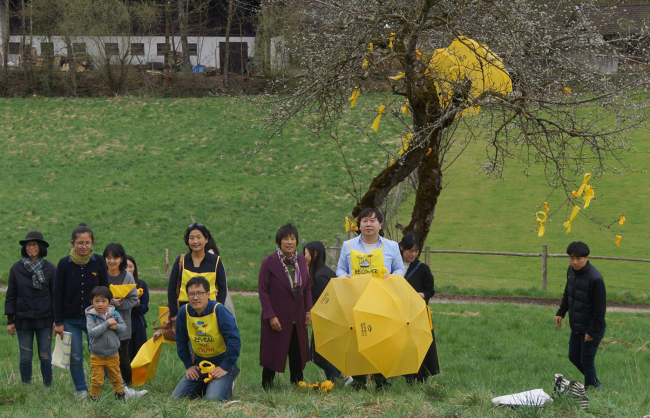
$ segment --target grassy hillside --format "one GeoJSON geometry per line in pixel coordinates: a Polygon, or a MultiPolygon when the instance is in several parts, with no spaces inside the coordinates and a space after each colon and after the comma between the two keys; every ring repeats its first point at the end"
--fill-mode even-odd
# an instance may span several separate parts
{"type": "MultiPolygon", "coordinates": [[[[6,283],[9,266],[19,258],[18,242],[31,229],[40,229],[51,243],[49,259],[54,263],[69,251],[70,231],[80,221],[88,223],[96,233],[95,251],[101,252],[108,242],[121,242],[138,261],[142,277],[156,287],[164,284],[164,248],[169,249],[171,262],[186,249],[181,239],[187,225],[194,221],[206,223],[216,237],[233,288],[255,288],[260,260],[275,248],[274,235],[278,227],[289,220],[298,225],[301,240],[323,240],[330,246],[345,235],[343,219],[355,203],[342,186],[351,186],[335,142],[313,136],[305,126],[293,124],[286,127],[284,134],[250,157],[245,157],[266,139],[266,131],[258,129],[264,110],[235,98],[181,99],[20,99],[0,101],[0,151],[4,157],[0,163],[0,283],[6,283]]],[[[471,144],[464,155],[445,173],[444,187],[428,245],[440,249],[540,252],[542,243],[548,244],[550,253],[562,253],[569,241],[579,238],[590,243],[594,255],[650,258],[644,232],[650,223],[649,191],[646,173],[649,149],[646,130],[635,133],[636,153],[627,155],[625,162],[638,171],[593,180],[597,197],[589,208],[590,214],[611,222],[624,212],[629,221],[617,229],[623,237],[620,248],[614,247],[614,235],[578,216],[571,235],[563,234],[564,208],[548,224],[545,238],[536,238],[534,212],[550,192],[539,172],[533,170],[527,179],[516,164],[506,168],[505,180],[489,180],[475,171],[485,149],[484,144],[471,144]]],[[[511,293],[525,293],[541,286],[539,259],[436,255],[432,262],[437,284],[442,290],[511,293]]],[[[353,131],[356,124],[369,124],[376,112],[372,97],[364,97],[341,125],[343,148],[361,193],[371,177],[387,160],[379,146],[396,152],[400,128],[385,118],[377,136],[361,137],[353,131]]],[[[613,295],[641,297],[648,294],[645,263],[598,262],[613,295]]],[[[566,261],[553,259],[549,267],[550,295],[557,296],[561,289],[566,261]]],[[[548,200],[554,210],[564,198],[556,195],[548,200]]],[[[404,220],[410,211],[408,200],[402,207],[401,216],[404,220]]]]}

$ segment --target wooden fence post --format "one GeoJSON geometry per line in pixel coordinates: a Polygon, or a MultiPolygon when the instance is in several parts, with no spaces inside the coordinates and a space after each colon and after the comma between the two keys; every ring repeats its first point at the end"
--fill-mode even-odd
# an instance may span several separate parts
{"type": "Polygon", "coordinates": [[[542,261],[542,290],[545,291],[547,290],[547,266],[548,254],[547,245],[542,245],[542,255],[541,253],[542,261]]]}
{"type": "Polygon", "coordinates": [[[430,266],[430,247],[428,246],[426,246],[424,251],[425,255],[425,264],[428,266],[430,266]]]}
{"type": "Polygon", "coordinates": [[[165,258],[165,277],[169,277],[169,251],[166,247],[164,250],[165,258]]]}

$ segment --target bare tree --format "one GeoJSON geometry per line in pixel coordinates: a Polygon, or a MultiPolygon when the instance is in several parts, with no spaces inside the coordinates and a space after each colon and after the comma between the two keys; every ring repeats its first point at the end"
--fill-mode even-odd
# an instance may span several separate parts
{"type": "Polygon", "coordinates": [[[615,55],[581,11],[595,6],[587,1],[577,8],[569,1],[488,0],[468,1],[446,0],[286,0],[283,4],[293,17],[282,22],[286,45],[296,66],[276,83],[271,100],[275,102],[268,122],[274,127],[273,134],[281,132],[285,123],[298,115],[304,115],[313,129],[338,141],[337,132],[343,109],[350,106],[351,95],[379,90],[391,93],[379,110],[358,128],[359,135],[372,140],[377,136],[368,129],[375,116],[396,119],[402,133],[396,136],[394,148],[385,150],[387,164],[375,174],[363,194],[354,180],[349,191],[358,201],[351,213],[355,216],[366,207],[381,207],[394,187],[410,177],[415,181],[415,202],[410,221],[402,232],[413,232],[425,241],[431,227],[437,203],[443,189],[443,175],[471,141],[484,141],[487,156],[481,167],[490,176],[500,176],[507,160],[519,160],[526,166],[542,164],[550,187],[565,192],[571,201],[571,182],[586,169],[597,177],[614,164],[621,166],[620,155],[627,147],[623,133],[647,117],[646,104],[634,97],[647,81],[647,68],[626,66],[624,57],[618,57],[622,72],[613,77],[598,72],[598,59],[615,55]],[[463,43],[484,67],[503,63],[512,80],[513,92],[490,87],[472,78],[462,65],[447,74],[436,67],[437,56],[454,41],[463,43]],[[457,135],[460,126],[470,136],[457,135]]]}

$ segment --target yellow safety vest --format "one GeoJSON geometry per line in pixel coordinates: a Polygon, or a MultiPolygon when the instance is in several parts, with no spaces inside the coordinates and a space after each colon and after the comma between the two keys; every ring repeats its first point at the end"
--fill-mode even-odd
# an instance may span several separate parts
{"type": "Polygon", "coordinates": [[[207,272],[199,273],[190,271],[184,268],[184,263],[185,255],[181,255],[181,272],[182,276],[178,300],[180,302],[188,302],[188,297],[186,291],[187,282],[192,278],[198,276],[204,276],[210,285],[210,290],[209,299],[216,300],[216,295],[218,291],[217,284],[217,272],[220,256],[217,259],[214,272],[207,272]]]}
{"type": "Polygon", "coordinates": [[[384,243],[378,248],[369,254],[359,251],[353,250],[348,242],[350,250],[351,272],[351,276],[355,276],[365,274],[370,274],[375,278],[383,278],[384,274],[388,272],[384,264],[383,249],[384,243]]]}
{"type": "Polygon", "coordinates": [[[186,307],[186,321],[189,339],[195,354],[203,358],[209,358],[217,356],[225,352],[226,348],[225,342],[219,331],[218,322],[216,315],[217,302],[215,306],[214,311],[200,317],[191,317],[186,307]]]}

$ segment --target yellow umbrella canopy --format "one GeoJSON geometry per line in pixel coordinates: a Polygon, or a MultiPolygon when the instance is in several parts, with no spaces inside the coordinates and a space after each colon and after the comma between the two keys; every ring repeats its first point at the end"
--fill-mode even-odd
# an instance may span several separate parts
{"type": "Polygon", "coordinates": [[[408,282],[401,275],[391,275],[384,279],[374,279],[369,282],[354,308],[353,313],[359,352],[386,377],[417,373],[432,342],[431,319],[429,311],[425,303],[408,282]]]}
{"type": "Polygon", "coordinates": [[[360,375],[380,372],[358,351],[357,334],[354,327],[353,309],[367,285],[373,280],[369,274],[352,277],[332,278],[311,311],[315,346],[316,351],[346,375],[360,375]]]}

